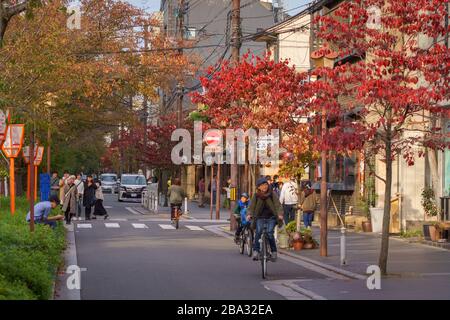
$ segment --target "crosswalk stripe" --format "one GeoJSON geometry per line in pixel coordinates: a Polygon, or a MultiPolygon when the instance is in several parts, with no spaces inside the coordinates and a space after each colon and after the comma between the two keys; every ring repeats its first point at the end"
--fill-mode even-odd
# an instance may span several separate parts
{"type": "Polygon", "coordinates": [[[147,225],[138,223],[132,223],[132,226],[136,229],[147,229],[148,227],[147,225]]]}
{"type": "Polygon", "coordinates": [[[163,224],[159,224],[159,225],[162,229],[169,230],[175,229],[175,227],[171,225],[163,224]]]}
{"type": "Polygon", "coordinates": [[[186,225],[187,228],[194,231],[204,231],[204,229],[198,226],[196,226],[186,225]]]}
{"type": "Polygon", "coordinates": [[[113,218],[108,220],[113,221],[117,221],[126,222],[127,220],[128,219],[120,218],[113,218]]]}
{"type": "Polygon", "coordinates": [[[120,228],[120,225],[117,223],[105,223],[105,227],[108,228],[120,228]]]}
{"type": "Polygon", "coordinates": [[[77,224],[77,228],[92,228],[92,224],[77,224]]]}

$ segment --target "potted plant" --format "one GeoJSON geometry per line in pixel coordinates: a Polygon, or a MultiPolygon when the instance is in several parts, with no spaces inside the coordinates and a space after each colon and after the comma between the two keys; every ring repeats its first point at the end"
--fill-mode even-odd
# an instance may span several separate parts
{"type": "Polygon", "coordinates": [[[313,249],[317,247],[318,246],[318,242],[313,238],[311,229],[302,229],[301,231],[301,235],[303,239],[304,245],[303,243],[303,248],[306,249],[313,249]]]}
{"type": "Polygon", "coordinates": [[[292,244],[293,248],[293,249],[297,251],[302,250],[303,246],[304,246],[304,242],[302,236],[300,232],[295,232],[293,236],[292,244]]]}
{"type": "Polygon", "coordinates": [[[301,233],[297,231],[297,226],[296,221],[290,221],[286,226],[286,232],[288,233],[291,246],[296,250],[301,250],[303,247],[303,242],[304,244],[303,238],[301,233]]]}
{"type": "MultiPolygon", "coordinates": [[[[425,216],[424,220],[426,220],[426,217],[436,217],[439,212],[438,208],[436,204],[435,197],[433,189],[429,187],[425,187],[422,191],[422,199],[421,203],[423,207],[425,216]]],[[[432,239],[436,239],[436,228],[434,224],[430,223],[423,223],[423,232],[425,239],[433,241],[438,241],[432,239]]]]}
{"type": "Polygon", "coordinates": [[[362,222],[361,224],[363,232],[372,232],[372,227],[370,210],[370,206],[368,201],[364,198],[363,198],[359,201],[358,205],[361,210],[364,214],[366,216],[367,220],[362,222]]]}

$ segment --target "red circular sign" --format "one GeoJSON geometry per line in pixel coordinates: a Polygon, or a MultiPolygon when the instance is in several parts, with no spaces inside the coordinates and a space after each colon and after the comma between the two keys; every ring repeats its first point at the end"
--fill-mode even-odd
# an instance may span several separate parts
{"type": "Polygon", "coordinates": [[[204,138],[204,140],[208,146],[216,146],[220,145],[221,140],[222,136],[221,132],[217,130],[213,130],[205,133],[204,138]]]}

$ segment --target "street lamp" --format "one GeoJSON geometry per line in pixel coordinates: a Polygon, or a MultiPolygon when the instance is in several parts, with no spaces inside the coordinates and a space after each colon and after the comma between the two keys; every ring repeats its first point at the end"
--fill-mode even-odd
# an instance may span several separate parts
{"type": "Polygon", "coordinates": [[[2,149],[5,154],[10,160],[10,201],[11,215],[15,214],[15,191],[14,170],[15,172],[14,164],[14,160],[19,154],[23,144],[24,132],[24,124],[11,124],[7,127],[5,140],[2,146],[2,149]]]}

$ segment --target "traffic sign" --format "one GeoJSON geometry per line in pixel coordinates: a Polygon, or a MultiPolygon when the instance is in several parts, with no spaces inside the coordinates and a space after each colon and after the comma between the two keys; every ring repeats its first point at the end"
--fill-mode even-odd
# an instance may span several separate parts
{"type": "Polygon", "coordinates": [[[214,130],[216,129],[212,130],[208,130],[204,135],[204,140],[207,145],[211,147],[218,146],[222,141],[222,134],[220,130],[214,130]]]}

